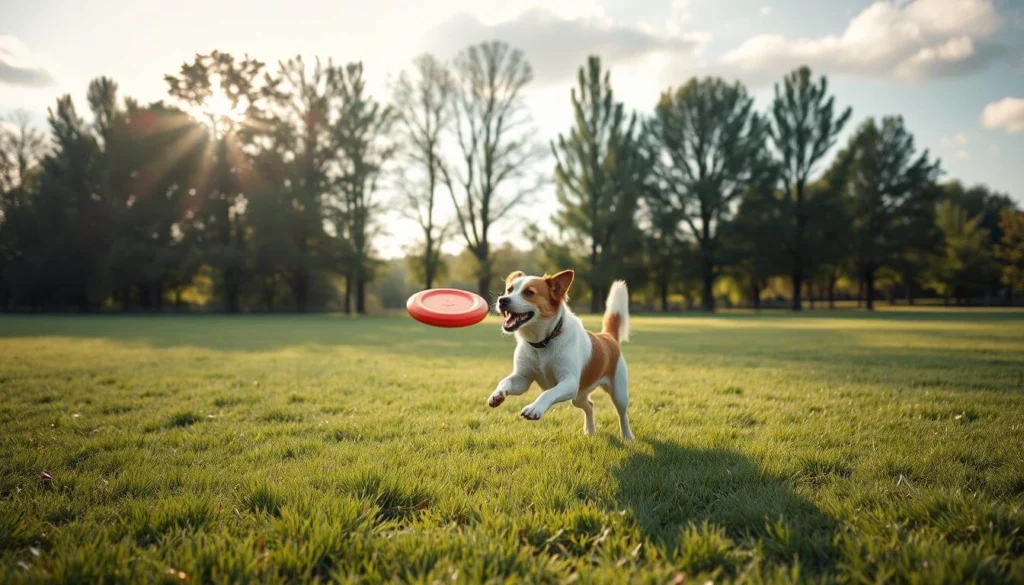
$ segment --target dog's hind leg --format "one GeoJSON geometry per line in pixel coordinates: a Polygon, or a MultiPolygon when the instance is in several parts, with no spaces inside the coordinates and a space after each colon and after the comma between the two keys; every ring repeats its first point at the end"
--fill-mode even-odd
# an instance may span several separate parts
{"type": "Polygon", "coordinates": [[[584,417],[584,434],[588,436],[593,435],[596,429],[595,425],[593,409],[593,403],[589,396],[593,389],[584,391],[582,389],[572,401],[572,404],[583,411],[584,417]]]}
{"type": "Polygon", "coordinates": [[[612,383],[606,389],[610,395],[619,417],[620,431],[624,440],[633,440],[634,437],[630,427],[627,410],[629,401],[628,388],[628,373],[625,361],[621,356],[619,360],[612,383]]]}

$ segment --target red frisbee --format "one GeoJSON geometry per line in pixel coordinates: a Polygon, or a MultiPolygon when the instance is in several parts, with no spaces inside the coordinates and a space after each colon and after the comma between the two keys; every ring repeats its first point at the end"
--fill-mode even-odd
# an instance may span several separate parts
{"type": "Polygon", "coordinates": [[[449,328],[464,327],[476,324],[483,320],[488,312],[488,305],[481,296],[465,291],[456,289],[438,288],[421,291],[411,296],[407,302],[407,309],[410,315],[418,321],[432,326],[449,328]]]}

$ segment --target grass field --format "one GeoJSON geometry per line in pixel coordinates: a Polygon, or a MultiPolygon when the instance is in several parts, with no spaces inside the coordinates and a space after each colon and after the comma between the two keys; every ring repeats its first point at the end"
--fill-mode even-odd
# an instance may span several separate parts
{"type": "Polygon", "coordinates": [[[1024,312],[921,310],[870,315],[850,312],[634,319],[634,341],[627,345],[635,443],[621,443],[610,399],[595,394],[598,433],[584,438],[581,414],[565,402],[534,423],[516,416],[538,390],[489,410],[484,400],[509,369],[513,342],[500,336],[496,321],[464,330],[435,330],[401,317],[0,317],[0,582],[109,583],[295,582],[313,579],[352,582],[651,582],[1024,582],[1024,312]]]}

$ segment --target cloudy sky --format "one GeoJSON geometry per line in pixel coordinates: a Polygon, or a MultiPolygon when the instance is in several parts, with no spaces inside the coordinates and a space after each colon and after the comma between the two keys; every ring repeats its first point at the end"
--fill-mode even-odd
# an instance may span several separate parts
{"type": "MultiPolygon", "coordinates": [[[[640,112],[650,111],[660,91],[694,76],[716,75],[745,81],[763,106],[770,99],[772,84],[790,69],[804,63],[829,76],[839,104],[854,107],[852,128],[866,117],[901,113],[920,144],[941,158],[948,178],[986,183],[1024,202],[1024,3],[1019,0],[825,0],[814,2],[795,0],[583,0],[504,2],[496,0],[291,0],[285,3],[250,0],[183,0],[172,2],[38,0],[7,3],[0,29],[0,114],[26,108],[41,126],[56,95],[70,92],[83,107],[85,88],[90,78],[105,74],[117,80],[124,92],[145,101],[165,98],[162,74],[172,72],[195,53],[213,50],[246,53],[271,63],[296,54],[329,56],[338,61],[363,60],[374,87],[384,95],[388,82],[417,54],[428,50],[447,57],[470,43],[499,37],[525,50],[537,77],[528,95],[539,137],[547,139],[565,130],[571,120],[568,94],[577,68],[590,53],[599,53],[610,67],[618,97],[640,112]]],[[[398,251],[401,228],[380,245],[388,256],[398,251]]],[[[529,215],[547,216],[547,206],[532,207],[529,215]]],[[[507,238],[514,239],[515,228],[509,225],[507,238]]]]}

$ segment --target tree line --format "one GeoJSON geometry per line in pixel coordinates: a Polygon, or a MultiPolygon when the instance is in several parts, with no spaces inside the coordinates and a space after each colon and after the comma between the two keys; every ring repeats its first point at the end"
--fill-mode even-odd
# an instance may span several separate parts
{"type": "Polygon", "coordinates": [[[292,58],[273,65],[218,52],[197,56],[166,77],[168,100],[145,105],[122,95],[113,79],[97,78],[87,88],[88,117],[80,114],[71,96],[61,96],[50,110],[48,136],[17,115],[0,130],[0,310],[153,310],[206,302],[231,313],[246,310],[367,310],[369,286],[389,269],[373,250],[390,206],[418,225],[405,262],[418,285],[429,288],[452,280],[452,258],[440,252],[446,242],[461,242],[477,292],[488,297],[509,252],[495,245],[495,231],[525,233],[540,267],[574,266],[593,311],[600,311],[610,282],[621,277],[666,311],[679,296],[711,312],[726,285],[759,307],[765,294],[785,295],[795,311],[818,298],[834,303],[838,288],[853,289],[871,310],[880,288],[911,303],[920,295],[936,295],[958,304],[968,299],[1012,302],[1013,292],[1024,288],[1024,215],[1007,195],[941,180],[940,162],[920,148],[900,116],[864,120],[842,146],[836,142],[853,115],[806,66],[780,79],[767,111],[758,111],[742,83],[698,77],[662,93],[652,113],[629,112],[615,97],[609,73],[594,56],[581,66],[572,95],[572,126],[549,145],[538,141],[524,100],[533,72],[523,52],[500,41],[469,46],[448,63],[428,54],[415,59],[380,99],[368,92],[362,64],[292,58]],[[544,234],[533,225],[530,209],[554,181],[555,234],[544,234]]]}

